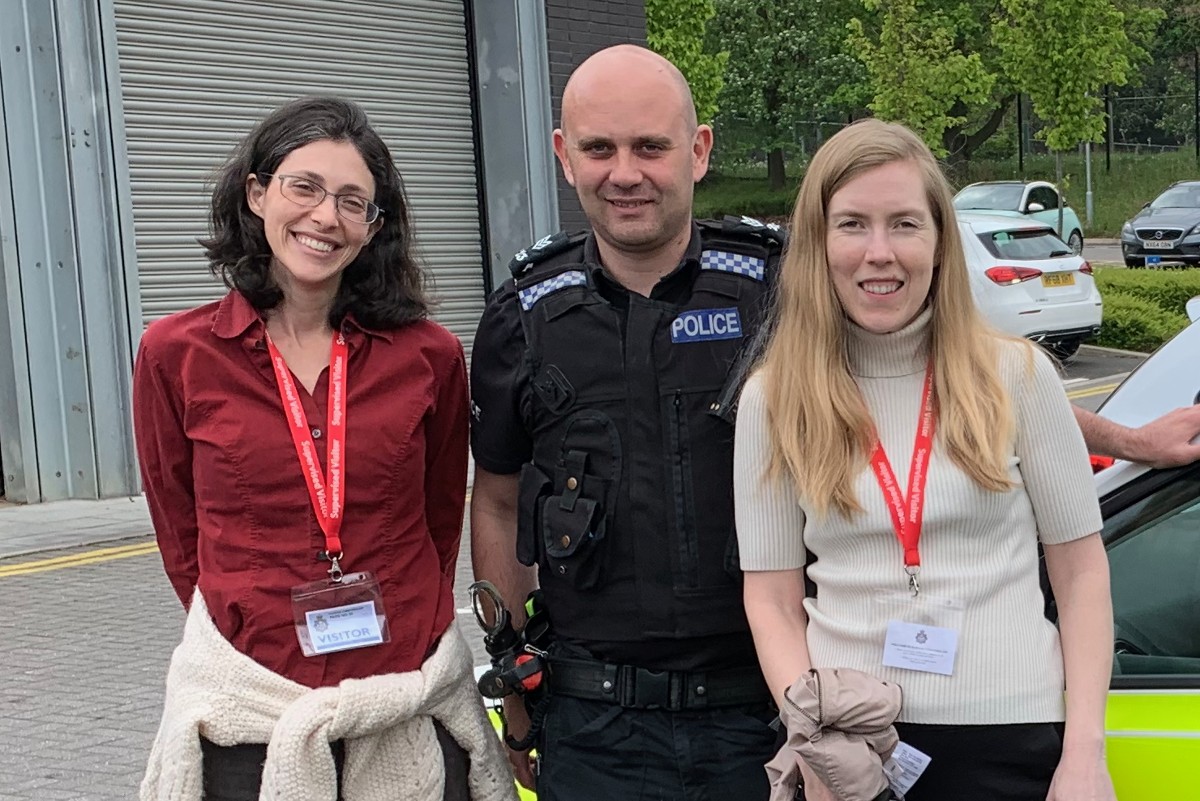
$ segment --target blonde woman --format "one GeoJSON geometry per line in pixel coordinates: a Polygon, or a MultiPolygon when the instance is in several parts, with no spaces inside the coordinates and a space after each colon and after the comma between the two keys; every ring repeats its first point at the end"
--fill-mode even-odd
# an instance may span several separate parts
{"type": "MultiPolygon", "coordinates": [[[[987,328],[975,310],[948,188],[928,147],[903,126],[868,119],[840,131],[817,153],[803,182],[793,218],[793,244],[783,266],[775,332],[740,401],[735,453],[735,496],[746,609],[764,674],[787,719],[785,691],[811,681],[813,668],[850,669],[903,689],[897,731],[904,745],[931,759],[921,772],[919,756],[902,781],[914,780],[907,801],[1114,799],[1104,759],[1104,706],[1111,665],[1112,621],[1106,557],[1098,533],[1101,523],[1082,438],[1054,368],[1043,352],[987,328]],[[1058,630],[1044,617],[1038,566],[1039,539],[1061,617],[1058,630]],[[816,595],[805,597],[805,562],[816,595]]],[[[804,764],[809,799],[841,796],[816,782],[811,764],[804,764]]]]}

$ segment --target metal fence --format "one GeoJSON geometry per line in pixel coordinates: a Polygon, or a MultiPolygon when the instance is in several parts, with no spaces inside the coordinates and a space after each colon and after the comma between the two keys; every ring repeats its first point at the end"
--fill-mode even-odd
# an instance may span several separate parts
{"type": "MultiPolygon", "coordinates": [[[[1197,143],[1199,97],[1191,92],[1149,93],[1135,89],[1106,95],[1104,103],[1107,120],[1105,141],[1094,145],[1094,154],[1102,157],[1112,153],[1155,154],[1194,148],[1200,163],[1200,147],[1197,143]]],[[[719,115],[715,123],[714,169],[720,172],[751,171],[766,165],[770,143],[782,149],[789,175],[801,172],[811,156],[824,141],[850,122],[852,118],[799,120],[787,127],[783,135],[769,139],[763,135],[763,125],[728,115],[719,115]]],[[[1046,154],[1048,150],[1038,135],[1046,125],[1033,111],[1028,97],[1023,95],[1012,104],[995,134],[971,156],[972,160],[1002,161],[1012,159],[1022,163],[1027,157],[1046,154]]],[[[853,117],[867,116],[870,112],[865,109],[853,117]]],[[[950,163],[958,160],[951,154],[950,163]]]]}

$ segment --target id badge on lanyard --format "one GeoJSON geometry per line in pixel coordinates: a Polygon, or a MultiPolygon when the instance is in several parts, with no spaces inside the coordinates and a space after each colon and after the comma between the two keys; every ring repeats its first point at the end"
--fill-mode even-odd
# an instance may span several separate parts
{"type": "Polygon", "coordinates": [[[345,492],[344,478],[345,462],[348,346],[343,336],[335,331],[331,352],[328,400],[328,442],[326,475],[322,475],[314,441],[295,384],[285,360],[268,335],[267,343],[288,424],[316,517],[325,537],[325,552],[331,563],[328,578],[299,585],[291,589],[293,619],[299,643],[305,657],[381,644],[391,640],[379,582],[370,572],[343,573],[341,563],[344,558],[340,532],[343,519],[345,492]]]}
{"type": "Polygon", "coordinates": [[[922,396],[922,410],[914,445],[906,495],[902,495],[896,478],[881,444],[878,439],[871,455],[871,465],[887,503],[894,529],[903,551],[903,564],[908,586],[908,590],[880,593],[875,601],[886,606],[888,625],[884,644],[882,664],[893,667],[952,676],[965,611],[964,604],[954,599],[922,594],[919,581],[921,566],[919,547],[922,526],[925,489],[936,423],[933,393],[933,370],[930,364],[926,371],[922,396]]]}

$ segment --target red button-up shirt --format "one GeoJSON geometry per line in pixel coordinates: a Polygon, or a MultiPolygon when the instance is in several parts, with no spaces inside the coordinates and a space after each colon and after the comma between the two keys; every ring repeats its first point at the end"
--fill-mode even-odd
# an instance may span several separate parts
{"type": "MultiPolygon", "coordinates": [[[[271,670],[309,687],[333,685],[343,679],[416,669],[454,618],[452,587],[464,508],[468,429],[468,403],[463,351],[458,339],[437,324],[422,320],[394,330],[366,330],[349,319],[342,325],[349,347],[343,543],[345,571],[371,571],[380,582],[390,629],[391,642],[322,656],[303,657],[295,632],[290,594],[293,587],[327,577],[328,563],[317,559],[325,544],[287,424],[265,341],[265,322],[243,296],[234,291],[219,301],[154,322],[143,335],[134,374],[134,422],[144,486],[166,571],[179,598],[187,606],[197,585],[219,630],[236,648],[271,670]]],[[[311,394],[296,382],[324,470],[328,368],[311,394]]]]}

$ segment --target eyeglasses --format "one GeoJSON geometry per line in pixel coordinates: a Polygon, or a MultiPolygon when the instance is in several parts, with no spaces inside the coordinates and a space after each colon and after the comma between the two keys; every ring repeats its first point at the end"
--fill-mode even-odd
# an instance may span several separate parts
{"type": "Polygon", "coordinates": [[[330,195],[334,196],[336,212],[342,217],[356,223],[369,224],[375,222],[383,212],[381,208],[367,199],[355,194],[333,194],[314,181],[303,176],[282,174],[278,175],[258,171],[256,178],[278,178],[281,195],[300,206],[317,207],[330,195]]]}

